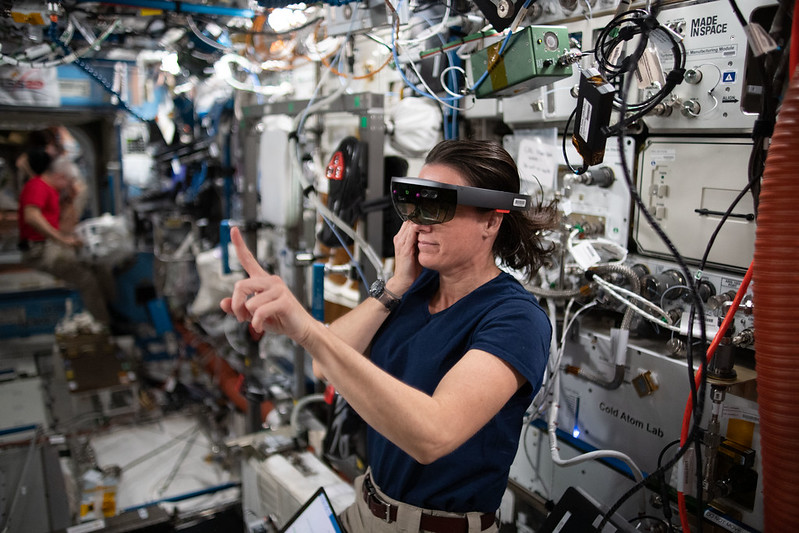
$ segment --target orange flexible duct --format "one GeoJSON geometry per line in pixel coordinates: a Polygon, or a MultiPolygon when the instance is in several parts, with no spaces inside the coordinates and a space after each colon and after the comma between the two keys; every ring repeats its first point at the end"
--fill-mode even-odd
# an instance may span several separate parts
{"type": "Polygon", "coordinates": [[[799,151],[799,77],[795,71],[783,102],[767,157],[761,193],[755,243],[753,287],[756,363],[759,412],[764,513],[764,531],[775,533],[797,523],[796,511],[799,507],[799,467],[796,458],[796,445],[799,440],[799,417],[797,386],[799,382],[799,340],[796,335],[796,305],[799,300],[799,234],[793,226],[799,202],[799,180],[797,176],[796,155],[799,151]]]}
{"type": "MultiPolygon", "coordinates": [[[[201,340],[189,330],[182,326],[176,324],[175,328],[182,337],[185,342],[196,349],[199,361],[203,368],[212,376],[213,380],[225,396],[241,411],[246,413],[248,408],[248,402],[241,392],[241,385],[242,375],[235,370],[226,360],[218,355],[212,345],[201,340]]],[[[261,421],[263,422],[273,407],[272,401],[264,401],[261,405],[261,421]]]]}

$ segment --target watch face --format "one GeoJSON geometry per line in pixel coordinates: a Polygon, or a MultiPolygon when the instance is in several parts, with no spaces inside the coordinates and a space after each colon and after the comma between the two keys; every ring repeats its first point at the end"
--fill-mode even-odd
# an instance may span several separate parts
{"type": "Polygon", "coordinates": [[[377,279],[371,286],[369,292],[370,296],[376,298],[383,294],[385,286],[385,282],[381,279],[377,279]]]}

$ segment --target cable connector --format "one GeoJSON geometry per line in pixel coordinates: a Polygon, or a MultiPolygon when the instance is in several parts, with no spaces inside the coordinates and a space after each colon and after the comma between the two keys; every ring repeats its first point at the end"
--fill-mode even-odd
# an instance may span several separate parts
{"type": "Polygon", "coordinates": [[[667,84],[672,82],[675,86],[681,84],[684,80],[686,69],[682,68],[677,68],[672,70],[667,74],[666,79],[667,84]]]}
{"type": "Polygon", "coordinates": [[[646,29],[647,33],[651,32],[661,26],[656,17],[655,17],[650,14],[643,18],[642,22],[642,26],[646,29]]]}
{"type": "Polygon", "coordinates": [[[561,66],[566,66],[577,63],[581,59],[583,54],[579,50],[574,52],[570,52],[565,54],[561,56],[557,59],[557,64],[561,66]]]}

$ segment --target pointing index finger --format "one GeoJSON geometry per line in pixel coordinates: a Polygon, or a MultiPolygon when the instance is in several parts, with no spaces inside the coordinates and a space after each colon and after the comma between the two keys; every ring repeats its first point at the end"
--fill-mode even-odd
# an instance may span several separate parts
{"type": "Polygon", "coordinates": [[[239,228],[234,226],[230,229],[231,241],[235,247],[236,254],[243,268],[251,277],[257,275],[263,275],[267,273],[265,271],[260,265],[255,257],[247,247],[240,232],[239,228]]]}

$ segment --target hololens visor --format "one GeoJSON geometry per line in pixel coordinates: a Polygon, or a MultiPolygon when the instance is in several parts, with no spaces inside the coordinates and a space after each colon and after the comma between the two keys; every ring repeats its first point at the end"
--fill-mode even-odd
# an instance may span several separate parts
{"type": "Polygon", "coordinates": [[[531,196],[502,191],[465,186],[452,185],[413,177],[393,177],[391,185],[391,198],[396,211],[403,220],[409,220],[420,225],[431,225],[447,222],[454,217],[457,205],[463,205],[496,210],[500,212],[519,211],[528,209],[531,204],[531,196]]]}

